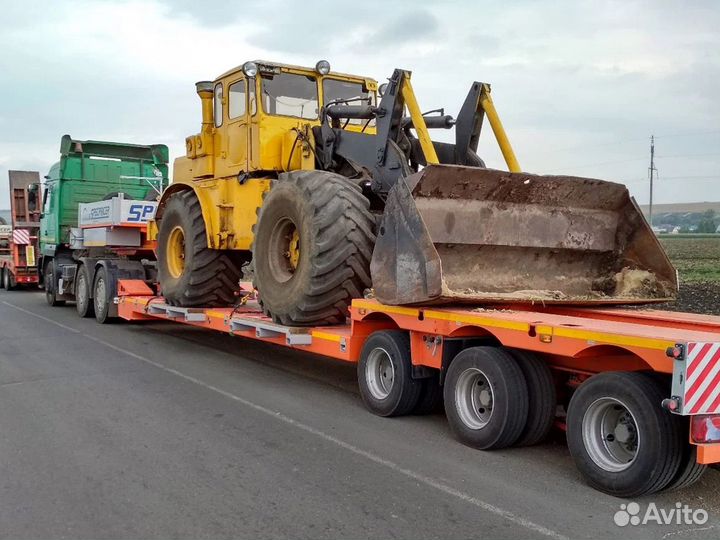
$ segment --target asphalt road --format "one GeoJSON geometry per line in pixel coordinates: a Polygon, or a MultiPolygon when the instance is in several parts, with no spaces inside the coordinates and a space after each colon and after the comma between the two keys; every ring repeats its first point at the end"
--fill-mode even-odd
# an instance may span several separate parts
{"type": "Polygon", "coordinates": [[[717,538],[720,527],[719,475],[714,469],[692,489],[638,500],[643,510],[651,502],[670,510],[678,502],[709,511],[709,521],[702,525],[657,525],[617,527],[612,518],[625,502],[596,492],[582,482],[561,439],[536,447],[483,453],[463,446],[452,439],[442,415],[385,419],[368,414],[358,397],[354,367],[267,345],[168,323],[97,325],[94,320],[78,319],[74,307],[49,308],[40,292],[0,293],[0,538],[414,538],[717,538]]]}

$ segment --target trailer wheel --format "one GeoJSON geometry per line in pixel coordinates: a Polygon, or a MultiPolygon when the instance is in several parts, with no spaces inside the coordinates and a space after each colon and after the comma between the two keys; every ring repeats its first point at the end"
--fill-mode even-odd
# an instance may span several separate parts
{"type": "Polygon", "coordinates": [[[656,382],[644,374],[636,372],[608,372],[592,376],[575,391],[568,408],[567,423],[568,447],[577,467],[591,486],[614,496],[630,498],[657,492],[669,484],[678,473],[682,456],[680,425],[676,418],[660,406],[664,396],[656,382]]]}
{"type": "Polygon", "coordinates": [[[76,308],[79,316],[83,318],[92,317],[94,314],[94,302],[90,294],[91,287],[86,265],[82,263],[78,270],[76,281],[76,289],[75,293],[76,301],[76,308]]]}
{"type": "Polygon", "coordinates": [[[112,301],[112,292],[105,267],[100,266],[96,272],[93,289],[93,300],[95,317],[97,322],[101,324],[106,324],[112,322],[113,318],[109,316],[110,304],[112,301]]]}
{"type": "Polygon", "coordinates": [[[523,373],[527,384],[529,403],[528,418],[522,434],[514,445],[521,446],[528,446],[536,444],[544,440],[550,432],[555,418],[557,401],[555,383],[551,372],[546,363],[536,355],[530,352],[516,349],[506,349],[514,357],[523,373]]]}
{"type": "Polygon", "coordinates": [[[357,369],[360,393],[362,399],[367,408],[376,415],[387,417],[409,414],[417,404],[420,394],[421,386],[420,381],[412,378],[412,371],[409,336],[406,332],[385,330],[373,333],[366,341],[363,347],[357,369]]]}
{"type": "Polygon", "coordinates": [[[65,300],[58,300],[56,294],[57,278],[55,270],[55,265],[53,260],[50,260],[45,267],[44,275],[46,302],[47,300],[48,305],[55,307],[56,306],[61,306],[65,305],[65,300]]]}
{"type": "Polygon", "coordinates": [[[473,347],[464,350],[455,357],[448,370],[444,386],[444,399],[445,409],[451,430],[459,440],[470,446],[481,449],[503,448],[512,445],[520,436],[527,422],[528,414],[528,394],[527,385],[522,372],[515,359],[505,350],[492,347],[473,347]]]}
{"type": "MultiPolygon", "coordinates": [[[[705,474],[709,467],[706,465],[697,463],[697,447],[683,440],[682,457],[680,463],[679,469],[676,475],[665,489],[674,491],[684,489],[693,485],[705,474]]],[[[681,434],[687,434],[689,431],[689,418],[685,417],[678,418],[681,424],[681,434]]]]}

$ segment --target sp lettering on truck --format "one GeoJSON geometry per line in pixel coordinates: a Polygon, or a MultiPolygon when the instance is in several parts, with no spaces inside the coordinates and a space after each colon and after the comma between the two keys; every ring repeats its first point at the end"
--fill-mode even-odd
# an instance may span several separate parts
{"type": "Polygon", "coordinates": [[[156,205],[150,204],[134,204],[130,206],[128,220],[130,222],[145,222],[153,217],[156,209],[156,205]]]}

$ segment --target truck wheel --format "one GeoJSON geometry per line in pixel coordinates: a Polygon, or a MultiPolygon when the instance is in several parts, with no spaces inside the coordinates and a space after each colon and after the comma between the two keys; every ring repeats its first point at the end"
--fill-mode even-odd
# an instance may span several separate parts
{"type": "Polygon", "coordinates": [[[191,307],[196,306],[215,306],[230,305],[235,301],[234,292],[239,288],[240,268],[234,261],[234,253],[227,251],[210,249],[207,245],[206,229],[200,204],[194,192],[185,191],[173,194],[169,199],[160,221],[158,237],[158,273],[163,295],[170,305],[191,307]]]}
{"type": "Polygon", "coordinates": [[[521,446],[528,446],[536,444],[544,440],[551,430],[556,415],[556,388],[552,374],[546,363],[540,358],[531,352],[514,349],[506,349],[515,358],[523,374],[527,384],[529,404],[528,416],[526,424],[520,437],[514,445],[521,446]]]}
{"type": "Polygon", "coordinates": [[[505,350],[492,347],[474,347],[463,350],[455,357],[450,365],[445,379],[444,390],[445,409],[451,430],[459,440],[470,446],[481,449],[503,448],[512,445],[521,435],[528,419],[528,394],[527,385],[522,372],[514,358],[505,350]]]}
{"type": "Polygon", "coordinates": [[[367,408],[376,415],[387,417],[404,415],[410,413],[418,402],[421,388],[420,381],[411,378],[412,371],[409,335],[402,331],[377,331],[368,338],[363,347],[357,369],[360,393],[362,399],[367,408]]]}
{"type": "Polygon", "coordinates": [[[76,301],[76,308],[79,316],[83,318],[92,317],[94,314],[94,305],[93,300],[90,296],[90,282],[86,265],[82,264],[78,270],[76,281],[76,289],[75,293],[76,301]]]}
{"type": "Polygon", "coordinates": [[[112,322],[113,318],[109,316],[110,308],[110,304],[113,300],[113,295],[105,267],[100,266],[96,272],[93,290],[93,300],[95,317],[97,322],[101,324],[106,324],[112,322]]]}
{"type": "Polygon", "coordinates": [[[365,288],[371,287],[369,268],[375,239],[375,220],[369,209],[369,202],[362,193],[360,187],[341,175],[324,171],[297,171],[282,175],[267,195],[260,210],[253,241],[254,286],[258,289],[264,311],[278,323],[289,325],[313,325],[341,323],[345,321],[351,300],[362,296],[365,288]]]}
{"type": "Polygon", "coordinates": [[[55,270],[55,265],[53,260],[50,260],[45,267],[44,275],[46,302],[51,306],[61,306],[65,305],[65,300],[58,300],[56,294],[57,278],[55,270]]]}
{"type": "Polygon", "coordinates": [[[630,498],[656,492],[668,485],[677,474],[682,456],[680,425],[676,418],[660,406],[664,395],[654,380],[639,372],[608,372],[592,376],[575,391],[568,408],[567,423],[568,447],[577,467],[591,486],[614,496],[630,498]]]}
{"type": "Polygon", "coordinates": [[[2,285],[3,287],[6,291],[10,291],[12,288],[10,282],[10,273],[9,269],[3,267],[0,271],[2,275],[2,285]]]}

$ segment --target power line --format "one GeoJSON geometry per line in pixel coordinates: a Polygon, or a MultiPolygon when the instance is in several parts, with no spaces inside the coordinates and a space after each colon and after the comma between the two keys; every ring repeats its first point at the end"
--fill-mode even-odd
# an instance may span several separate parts
{"type": "MultiPolygon", "coordinates": [[[[720,134],[720,130],[712,130],[710,131],[691,132],[679,133],[672,133],[655,136],[655,138],[667,138],[684,137],[714,134],[720,134]]],[[[639,138],[624,139],[622,140],[596,144],[591,144],[595,148],[621,145],[630,142],[646,141],[647,137],[637,137],[639,138]]],[[[543,152],[547,154],[559,153],[579,149],[587,148],[587,144],[570,147],[551,149],[543,152]]]]}
{"type": "Polygon", "coordinates": [[[583,164],[570,166],[564,166],[564,167],[546,170],[546,172],[552,172],[584,168],[596,166],[617,164],[626,163],[645,160],[647,158],[641,157],[643,158],[635,158],[624,160],[618,160],[587,164],[583,164]]]}
{"type": "Polygon", "coordinates": [[[657,158],[675,158],[696,157],[719,156],[720,156],[720,154],[716,153],[702,153],[698,154],[690,154],[668,155],[659,155],[655,157],[657,158]]]}
{"type": "MultiPolygon", "coordinates": [[[[720,175],[712,175],[708,176],[671,176],[669,177],[663,176],[662,180],[694,180],[699,179],[716,180],[720,181],[720,175]]],[[[642,179],[636,178],[635,179],[625,180],[621,180],[619,181],[625,184],[636,184],[643,183],[647,182],[647,178],[642,179]]],[[[658,177],[659,180],[659,174],[658,177]]]]}
{"type": "Polygon", "coordinates": [[[670,138],[683,137],[700,135],[715,134],[720,134],[720,130],[710,130],[712,131],[692,132],[680,133],[661,135],[655,137],[657,138],[670,138]]]}

